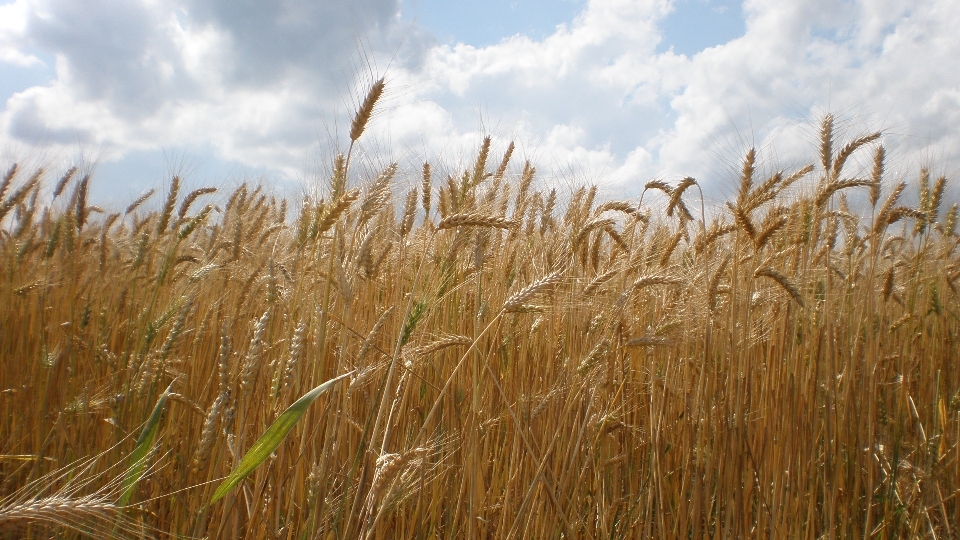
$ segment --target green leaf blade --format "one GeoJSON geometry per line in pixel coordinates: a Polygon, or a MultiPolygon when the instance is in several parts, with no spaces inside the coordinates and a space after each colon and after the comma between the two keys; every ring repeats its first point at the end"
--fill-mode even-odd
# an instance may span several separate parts
{"type": "Polygon", "coordinates": [[[351,375],[352,371],[327,381],[307,393],[285,410],[253,445],[237,464],[232,472],[226,477],[213,494],[210,505],[221,499],[235,487],[249,474],[267,460],[270,455],[276,450],[288,434],[316,399],[331,388],[338,382],[351,375]]]}
{"type": "Polygon", "coordinates": [[[121,495],[117,505],[122,507],[127,505],[141,476],[146,460],[147,455],[152,447],[162,414],[174,383],[171,383],[169,387],[163,392],[158,400],[136,442],[136,446],[130,456],[129,465],[121,484],[121,495]]]}

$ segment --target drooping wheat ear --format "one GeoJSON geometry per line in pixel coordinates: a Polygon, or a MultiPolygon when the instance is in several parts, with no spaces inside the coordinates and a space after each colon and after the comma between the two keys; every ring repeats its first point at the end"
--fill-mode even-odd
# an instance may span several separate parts
{"type": "Polygon", "coordinates": [[[610,270],[596,277],[584,288],[583,293],[585,295],[590,295],[597,291],[598,288],[619,273],[619,270],[613,269],[615,270],[610,270]]]}
{"type": "Polygon", "coordinates": [[[818,193],[814,204],[819,207],[824,206],[831,196],[838,191],[845,189],[864,186],[872,188],[873,184],[872,180],[858,179],[851,179],[847,180],[841,180],[835,181],[822,185],[818,193]]]}
{"type": "Polygon", "coordinates": [[[151,197],[156,191],[155,189],[151,189],[138,198],[125,209],[124,215],[128,215],[134,211],[151,197]]]}
{"type": "Polygon", "coordinates": [[[839,179],[841,173],[845,163],[852,153],[861,147],[874,141],[881,137],[881,132],[875,132],[855,139],[846,144],[838,153],[834,160],[831,175],[833,180],[839,179]]]}
{"type": "Polygon", "coordinates": [[[916,209],[903,206],[896,206],[888,212],[881,228],[882,229],[903,219],[912,218],[920,222],[926,219],[928,215],[926,212],[922,212],[916,209]]]}
{"type": "Polygon", "coordinates": [[[269,308],[259,319],[254,327],[254,331],[248,351],[241,370],[240,381],[240,389],[241,395],[246,395],[250,393],[260,369],[261,359],[264,347],[264,339],[270,316],[269,308]]]}
{"type": "Polygon", "coordinates": [[[390,184],[396,173],[398,168],[397,163],[392,163],[385,168],[377,177],[366,193],[360,205],[360,214],[357,223],[357,227],[361,227],[380,212],[391,199],[390,184]]]}
{"type": "Polygon", "coordinates": [[[5,200],[0,205],[0,220],[2,220],[10,210],[16,207],[24,201],[28,194],[40,184],[40,180],[43,173],[43,169],[38,169],[25,184],[15,191],[5,200]]]}
{"type": "Polygon", "coordinates": [[[511,141],[496,171],[493,176],[493,178],[495,185],[499,185],[503,178],[516,145],[511,141]]]}
{"type": "Polygon", "coordinates": [[[894,280],[895,276],[894,274],[895,270],[895,266],[891,266],[888,270],[885,275],[884,283],[881,291],[884,302],[887,302],[894,291],[894,280]]]}
{"type": "Polygon", "coordinates": [[[431,168],[430,163],[424,162],[422,170],[421,195],[422,199],[422,204],[424,211],[424,221],[430,221],[431,199],[432,191],[431,168]]]}
{"type": "Polygon", "coordinates": [[[208,204],[196,215],[189,220],[178,232],[178,236],[181,240],[187,238],[199,226],[206,220],[213,209],[213,206],[208,204]]]}
{"type": "Polygon", "coordinates": [[[601,229],[607,226],[611,226],[615,224],[615,220],[608,218],[597,217],[585,223],[572,242],[573,249],[576,250],[587,238],[591,232],[597,229],[601,229]]]}
{"type": "Polygon", "coordinates": [[[582,360],[577,369],[577,373],[582,375],[587,373],[602,360],[607,357],[611,344],[611,340],[604,338],[594,346],[586,356],[582,360]]]}
{"type": "Polygon", "coordinates": [[[889,328],[889,332],[894,332],[906,323],[911,320],[913,316],[911,313],[907,313],[892,323],[889,328]]]}
{"type": "Polygon", "coordinates": [[[752,241],[756,236],[756,229],[749,216],[740,205],[735,205],[729,202],[726,203],[732,214],[737,224],[750,238],[752,241]]]}
{"type": "Polygon", "coordinates": [[[666,213],[669,218],[673,216],[675,210],[679,211],[679,215],[682,220],[692,220],[693,218],[688,209],[682,200],[682,196],[685,190],[690,187],[697,184],[696,180],[691,177],[685,177],[673,191],[670,197],[666,213]]]}
{"type": "Polygon", "coordinates": [[[746,155],[742,167],[740,181],[740,186],[737,199],[737,206],[745,207],[749,200],[753,182],[753,177],[755,169],[755,163],[756,153],[754,148],[750,148],[746,155]]]}
{"type": "Polygon", "coordinates": [[[805,307],[800,291],[795,284],[794,284],[784,275],[769,267],[760,267],[754,273],[754,277],[767,277],[772,279],[778,283],[801,307],[805,307]]]}
{"type": "Polygon", "coordinates": [[[372,514],[377,504],[385,499],[389,494],[394,480],[403,475],[407,468],[429,454],[429,449],[420,447],[401,454],[397,453],[384,454],[377,459],[374,476],[366,502],[366,508],[368,515],[372,514]]]}
{"type": "Polygon", "coordinates": [[[163,234],[166,230],[174,208],[177,198],[180,185],[180,179],[178,175],[174,175],[172,180],[169,192],[160,215],[156,230],[158,236],[163,234]]]}
{"type": "Polygon", "coordinates": [[[755,249],[759,251],[775,233],[787,223],[788,219],[786,215],[781,214],[770,221],[767,225],[762,228],[754,239],[755,249]]]}
{"type": "Polygon", "coordinates": [[[13,178],[15,177],[19,167],[18,163],[13,163],[0,182],[0,200],[4,196],[9,187],[12,183],[13,178]]]}
{"type": "Polygon", "coordinates": [[[634,281],[630,288],[630,292],[635,292],[650,286],[659,285],[673,285],[683,283],[679,278],[662,274],[653,274],[655,275],[642,276],[634,281]]]}
{"type": "Polygon", "coordinates": [[[193,306],[193,296],[185,301],[171,330],[160,349],[159,354],[159,359],[161,362],[167,359],[173,347],[180,336],[183,330],[186,318],[193,306]]]}
{"type": "Polygon", "coordinates": [[[359,365],[365,356],[376,344],[377,339],[379,335],[394,309],[394,306],[391,306],[383,312],[367,335],[362,343],[356,358],[355,362],[359,365]]]}
{"type": "Polygon", "coordinates": [[[625,252],[629,251],[629,246],[620,233],[615,229],[613,225],[606,225],[603,229],[612,240],[616,243],[620,250],[625,252]]]}
{"type": "Polygon", "coordinates": [[[317,236],[321,236],[335,224],[342,214],[344,214],[350,207],[360,196],[360,191],[357,187],[343,194],[343,195],[329,206],[323,209],[323,214],[320,218],[316,228],[317,236]]]}
{"type": "Polygon", "coordinates": [[[399,233],[401,238],[405,238],[413,228],[416,210],[418,194],[416,186],[408,192],[408,194],[405,205],[399,233]]]}
{"type": "Polygon", "coordinates": [[[534,297],[551,289],[561,281],[563,270],[559,269],[531,284],[509,297],[504,304],[502,310],[507,313],[514,312],[534,297]]]}
{"type": "Polygon", "coordinates": [[[12,532],[32,524],[39,523],[49,526],[66,528],[82,534],[90,534],[107,527],[120,516],[120,508],[102,497],[90,496],[74,498],[56,495],[49,497],[21,502],[16,502],[0,507],[0,533],[12,532]]]}
{"type": "Polygon", "coordinates": [[[831,170],[831,162],[833,153],[832,149],[833,141],[833,136],[834,118],[832,114],[826,114],[821,122],[820,131],[820,154],[821,164],[825,175],[829,174],[831,170]]]}
{"type": "Polygon", "coordinates": [[[594,214],[599,215],[607,211],[617,211],[632,217],[636,216],[638,212],[637,208],[627,201],[613,200],[615,201],[609,201],[601,204],[595,209],[594,214]]]}
{"type": "Polygon", "coordinates": [[[487,159],[488,159],[491,142],[491,136],[485,136],[482,142],[481,148],[474,166],[473,173],[470,179],[469,187],[474,187],[480,184],[487,177],[485,171],[487,159]]]}
{"type": "Polygon", "coordinates": [[[671,256],[678,245],[680,240],[684,237],[684,231],[681,227],[671,238],[668,244],[666,245],[659,261],[659,266],[664,267],[668,264],[671,256]]]}
{"type": "MultiPolygon", "coordinates": [[[[53,192],[53,199],[56,199],[65,189],[70,180],[71,180],[79,168],[77,166],[73,166],[64,173],[58,181],[53,192]]],[[[0,190],[0,196],[1,198],[4,190],[0,190]]]]}
{"type": "Polygon", "coordinates": [[[344,194],[346,187],[347,176],[346,165],[346,158],[343,153],[338,153],[334,160],[334,165],[330,181],[330,196],[331,200],[336,200],[344,194]]]}
{"type": "Polygon", "coordinates": [[[177,216],[180,220],[184,219],[192,204],[200,197],[204,195],[215,193],[218,189],[214,187],[203,187],[192,191],[185,197],[179,208],[177,216]]]}
{"type": "Polygon", "coordinates": [[[510,229],[518,226],[518,221],[501,217],[477,213],[464,213],[462,214],[455,214],[442,219],[437,226],[438,230],[460,227],[486,227],[504,229],[510,229]]]}
{"type": "Polygon", "coordinates": [[[671,195],[673,190],[674,189],[665,182],[660,180],[651,180],[644,185],[644,190],[655,189],[661,191],[667,195],[671,195]]]}
{"type": "Polygon", "coordinates": [[[229,389],[224,393],[219,393],[206,413],[201,431],[200,439],[192,461],[192,473],[195,475],[201,471],[205,470],[216,434],[219,418],[229,398],[229,389]]]}
{"type": "Polygon", "coordinates": [[[350,138],[353,143],[358,140],[364,131],[366,126],[372,115],[375,105],[380,98],[385,88],[385,78],[381,78],[374,82],[358,110],[351,124],[350,138]]]}
{"type": "Polygon", "coordinates": [[[412,349],[409,354],[413,358],[423,357],[440,351],[444,349],[456,346],[467,346],[473,344],[473,338],[461,335],[449,335],[435,340],[419,347],[412,349]]]}
{"type": "Polygon", "coordinates": [[[887,225],[887,221],[890,213],[893,209],[898,201],[900,196],[907,186],[906,182],[900,182],[891,192],[887,197],[876,216],[873,228],[873,233],[878,234],[883,231],[887,225]]]}
{"type": "Polygon", "coordinates": [[[737,229],[735,225],[722,225],[718,222],[715,222],[713,226],[706,232],[702,232],[697,238],[694,244],[696,253],[699,254],[721,237],[737,229]]]}
{"type": "Polygon", "coordinates": [[[748,199],[744,205],[746,211],[750,212],[775,198],[779,192],[778,188],[783,180],[783,171],[778,171],[762,183],[748,195],[748,199]]]}
{"type": "Polygon", "coordinates": [[[811,164],[808,164],[787,177],[779,186],[777,193],[781,192],[794,183],[798,181],[813,171],[815,167],[811,164]]]}

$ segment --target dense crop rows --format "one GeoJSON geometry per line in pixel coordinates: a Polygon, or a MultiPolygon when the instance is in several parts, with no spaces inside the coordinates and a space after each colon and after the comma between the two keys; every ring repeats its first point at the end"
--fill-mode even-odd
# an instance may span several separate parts
{"type": "MultiPolygon", "coordinates": [[[[909,537],[958,535],[960,481],[957,206],[941,210],[945,181],[921,175],[914,187],[884,178],[884,152],[873,135],[836,145],[831,117],[824,118],[817,165],[760,177],[752,149],[743,160],[738,194],[724,208],[703,209],[695,180],[648,183],[642,201],[597,201],[596,188],[539,191],[534,168],[490,155],[490,139],[484,140],[474,164],[446,179],[389,165],[356,188],[350,155],[337,157],[321,197],[289,202],[248,184],[225,196],[207,188],[183,195],[176,177],[155,211],[146,197],[118,215],[100,211],[86,199],[89,180],[71,170],[41,193],[47,174],[10,168],[0,189],[0,532],[37,538],[69,529],[104,534],[239,538],[378,538],[909,537]],[[219,482],[288,406],[323,381],[351,372],[312,404],[269,458],[219,501],[209,504],[219,482]],[[847,158],[873,152],[874,166],[847,176],[847,158]],[[130,462],[140,436],[149,449],[141,480],[130,462]],[[919,188],[918,205],[904,205],[905,191],[919,188]]],[[[371,93],[350,133],[358,140],[377,97],[371,93]]]]}

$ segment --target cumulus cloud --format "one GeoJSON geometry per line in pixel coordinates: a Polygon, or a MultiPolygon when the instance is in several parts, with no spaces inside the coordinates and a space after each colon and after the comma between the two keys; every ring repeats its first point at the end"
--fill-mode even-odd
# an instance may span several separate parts
{"type": "Polygon", "coordinates": [[[730,175],[729,164],[750,146],[779,149],[770,159],[780,166],[809,161],[814,141],[809,124],[826,111],[839,114],[852,132],[885,129],[908,161],[918,166],[934,156],[949,171],[957,168],[958,125],[960,73],[945,68],[960,52],[960,41],[954,38],[960,7],[949,1],[860,0],[856,2],[747,0],[744,4],[746,34],[691,56],[655,52],[660,38],[658,23],[670,12],[670,3],[653,0],[627,2],[594,0],[577,19],[540,42],[519,35],[482,49],[461,45],[433,48],[426,67],[437,85],[423,94],[454,108],[455,98],[482,105],[502,117],[524,119],[526,134],[539,140],[545,156],[601,168],[607,181],[631,190],[650,177],[693,174],[710,184],[730,175]]]}
{"type": "Polygon", "coordinates": [[[539,162],[540,170],[574,171],[630,192],[651,177],[695,176],[708,185],[728,181],[732,162],[750,146],[759,147],[773,167],[809,162],[816,139],[812,125],[823,112],[836,112],[851,133],[882,128],[903,161],[912,165],[933,164],[955,173],[960,163],[960,72],[949,68],[960,54],[954,29],[960,25],[960,6],[949,0],[744,0],[745,34],[688,56],[663,47],[660,27],[673,8],[670,0],[591,0],[579,15],[541,40],[518,34],[486,47],[438,44],[413,23],[403,21],[398,0],[364,0],[357,2],[182,0],[94,0],[80,4],[41,0],[19,0],[0,7],[0,61],[22,66],[40,61],[29,51],[42,51],[56,58],[56,80],[10,96],[0,117],[4,135],[30,144],[97,145],[116,158],[129,151],[191,144],[215,149],[219,157],[297,177],[356,100],[371,77],[387,74],[389,94],[369,131],[379,152],[409,157],[470,156],[485,132],[519,140],[522,154],[539,162]]]}
{"type": "Polygon", "coordinates": [[[8,97],[0,122],[5,135],[32,145],[95,146],[108,158],[118,158],[128,151],[192,145],[213,147],[223,158],[270,168],[292,177],[299,173],[328,121],[336,123],[357,92],[354,84],[367,80],[395,57],[395,70],[420,61],[422,34],[399,20],[397,0],[367,0],[352,3],[302,1],[262,2],[108,0],[74,3],[49,0],[22,1],[2,8],[12,15],[0,30],[0,60],[30,63],[26,50],[38,49],[55,57],[56,78],[48,85],[32,87],[8,97]]]}

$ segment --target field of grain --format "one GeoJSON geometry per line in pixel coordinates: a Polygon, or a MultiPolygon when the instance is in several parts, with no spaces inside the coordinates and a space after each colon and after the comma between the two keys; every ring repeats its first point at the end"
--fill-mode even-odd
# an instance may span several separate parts
{"type": "Polygon", "coordinates": [[[329,182],[306,200],[281,200],[265,188],[246,184],[228,194],[208,188],[184,193],[175,177],[166,193],[143,197],[121,213],[100,210],[87,196],[90,177],[71,171],[7,170],[0,189],[0,535],[16,539],[58,536],[287,539],[330,538],[953,538],[960,533],[960,372],[957,205],[942,209],[946,181],[921,170],[910,184],[886,176],[879,134],[835,141],[832,117],[824,117],[812,165],[760,176],[753,149],[745,154],[735,198],[719,208],[703,204],[697,181],[650,181],[639,200],[606,200],[590,186],[560,192],[539,182],[534,167],[491,152],[487,137],[471,165],[449,177],[388,166],[371,174],[355,148],[383,85],[363,102],[350,131],[349,151],[333,160],[329,182]]]}

